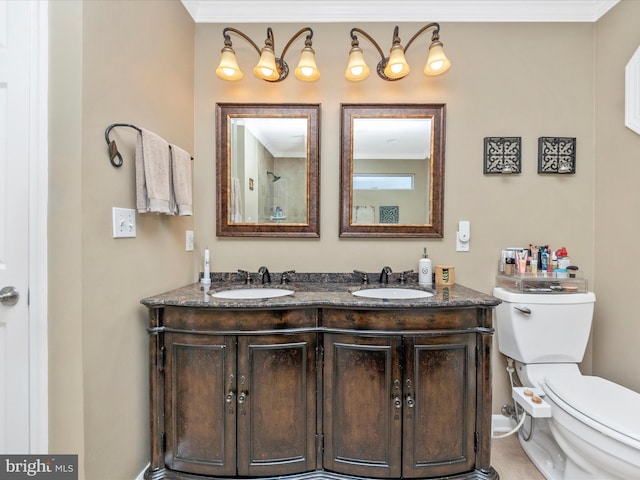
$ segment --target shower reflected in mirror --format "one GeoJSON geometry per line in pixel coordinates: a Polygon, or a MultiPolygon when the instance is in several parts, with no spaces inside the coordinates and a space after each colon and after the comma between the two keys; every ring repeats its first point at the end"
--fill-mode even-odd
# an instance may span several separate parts
{"type": "Polygon", "coordinates": [[[271,175],[273,177],[272,182],[274,182],[274,183],[281,179],[281,177],[280,176],[276,176],[273,172],[267,171],[267,176],[271,175]]]}

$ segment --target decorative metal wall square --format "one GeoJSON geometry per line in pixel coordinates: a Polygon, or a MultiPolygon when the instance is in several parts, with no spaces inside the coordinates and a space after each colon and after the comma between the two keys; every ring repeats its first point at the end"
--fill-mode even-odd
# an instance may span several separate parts
{"type": "Polygon", "coordinates": [[[484,174],[495,174],[510,173],[517,174],[521,173],[521,137],[484,137],[484,174]]]}
{"type": "Polygon", "coordinates": [[[576,138],[564,137],[540,137],[538,140],[538,174],[574,174],[576,167],[576,138]]]}
{"type": "Polygon", "coordinates": [[[393,223],[399,223],[399,206],[379,206],[379,223],[384,223],[388,224],[393,223]]]}
{"type": "Polygon", "coordinates": [[[371,224],[375,223],[375,206],[365,206],[357,205],[353,207],[353,211],[352,216],[354,223],[363,224],[371,224]]]}

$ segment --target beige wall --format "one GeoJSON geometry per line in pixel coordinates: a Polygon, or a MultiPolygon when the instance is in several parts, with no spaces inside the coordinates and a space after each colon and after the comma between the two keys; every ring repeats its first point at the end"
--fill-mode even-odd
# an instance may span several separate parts
{"type": "Polygon", "coordinates": [[[48,231],[49,283],[49,314],[48,318],[49,354],[49,452],[79,453],[80,478],[84,478],[84,437],[82,311],[82,255],[82,229],[77,220],[81,217],[82,205],[82,97],[82,2],[60,2],[50,6],[49,111],[49,223],[48,231]],[[59,224],[70,225],[70,228],[60,228],[59,224]]]}
{"type": "MultiPolygon", "coordinates": [[[[137,302],[146,296],[189,283],[195,278],[205,245],[211,249],[213,271],[255,270],[264,263],[272,270],[324,271],[379,270],[384,263],[397,271],[415,267],[425,245],[434,263],[455,265],[457,282],[488,293],[492,290],[499,251],[504,247],[538,242],[567,248],[598,295],[593,350],[585,362],[583,371],[600,373],[640,391],[633,354],[639,328],[627,299],[634,295],[632,269],[613,264],[613,258],[625,254],[640,231],[635,184],[640,137],[623,126],[623,66],[640,43],[640,35],[633,19],[640,16],[640,2],[624,0],[597,23],[443,23],[440,36],[454,67],[443,77],[425,78],[421,71],[429,35],[421,37],[406,54],[414,72],[399,82],[384,82],[375,75],[358,84],[343,80],[349,46],[350,24],[312,24],[321,80],[307,85],[291,76],[282,83],[268,84],[250,74],[258,55],[241,38],[232,38],[245,78],[239,83],[226,83],[215,76],[224,25],[195,25],[177,0],[173,1],[51,1],[49,262],[50,282],[50,451],[81,453],[85,479],[134,478],[148,461],[146,312],[137,302]],[[321,239],[287,239],[215,238],[215,102],[321,103],[321,239]],[[340,103],[447,103],[444,239],[339,239],[340,103]],[[195,153],[195,214],[194,219],[139,215],[137,239],[113,240],[110,228],[111,206],[134,207],[133,134],[125,129],[113,131],[126,162],[119,170],[109,165],[103,135],[106,125],[124,121],[148,128],[195,153]],[[482,166],[483,138],[487,136],[522,136],[523,174],[515,176],[484,176],[482,166]],[[577,174],[570,176],[537,175],[537,138],[541,136],[577,136],[577,174]],[[458,220],[471,220],[471,252],[455,252],[455,233],[458,220]],[[196,254],[184,253],[184,231],[196,227],[196,254]]],[[[494,413],[509,399],[504,358],[494,351],[494,413]]],[[[358,24],[387,47],[394,24],[358,24]]],[[[299,25],[273,24],[278,54],[299,25]]],[[[267,25],[234,25],[262,44],[267,25]]],[[[401,24],[400,35],[405,41],[423,24],[401,24]]],[[[299,39],[286,56],[292,67],[302,43],[299,39]]],[[[376,63],[373,47],[362,40],[371,67],[376,63]]]]}
{"type": "Polygon", "coordinates": [[[640,376],[638,372],[638,343],[640,339],[640,323],[633,299],[638,295],[637,288],[639,284],[632,262],[617,261],[637,251],[637,238],[640,234],[640,200],[638,184],[640,177],[640,136],[624,126],[624,67],[640,45],[640,31],[636,22],[640,15],[640,1],[624,0],[597,23],[596,34],[595,134],[596,155],[595,208],[595,260],[597,273],[595,287],[596,296],[593,349],[593,372],[640,392],[640,376]]]}
{"type": "MultiPolygon", "coordinates": [[[[406,53],[413,72],[399,82],[385,82],[373,74],[362,83],[349,83],[343,76],[350,44],[349,31],[353,24],[311,24],[321,79],[308,85],[291,76],[281,83],[271,84],[255,78],[251,72],[258,56],[242,38],[232,37],[233,46],[245,75],[241,82],[230,83],[216,78],[215,71],[223,43],[222,25],[200,24],[196,26],[196,100],[195,139],[197,179],[196,237],[200,245],[209,244],[214,271],[255,270],[265,263],[271,270],[326,271],[348,272],[355,268],[376,271],[389,264],[395,272],[415,268],[425,245],[434,264],[456,265],[456,282],[488,293],[492,291],[500,251],[504,247],[533,243],[567,247],[575,264],[593,281],[594,179],[593,97],[594,83],[594,24],[478,23],[443,23],[440,36],[454,65],[443,77],[427,78],[422,73],[429,36],[421,37],[406,53]],[[237,239],[215,238],[215,137],[214,108],[216,102],[296,102],[321,103],[321,236],[320,240],[237,239]],[[444,239],[339,239],[340,103],[447,103],[446,135],[444,239]],[[577,137],[577,174],[569,176],[537,175],[537,140],[540,135],[577,137]],[[485,136],[522,136],[523,174],[515,176],[483,176],[483,140],[485,136]],[[455,252],[455,235],[458,220],[471,221],[471,250],[467,253],[455,252]]],[[[495,412],[509,399],[504,359],[496,352],[494,356],[495,412]]],[[[380,42],[390,43],[394,24],[358,24],[380,42]]],[[[299,26],[282,24],[273,25],[277,54],[299,26]]],[[[261,45],[266,32],[265,25],[234,25],[261,45]]],[[[401,24],[400,35],[406,41],[422,24],[401,24]]],[[[375,66],[374,49],[363,38],[361,43],[371,67],[375,66]]],[[[290,49],[286,60],[295,65],[301,44],[290,49]]]]}
{"type": "Polygon", "coordinates": [[[111,132],[124,158],[124,166],[115,169],[109,162],[104,135],[105,127],[114,122],[131,123],[151,130],[193,153],[193,127],[194,23],[179,1],[103,1],[75,2],[58,1],[50,3],[51,48],[49,249],[50,347],[50,451],[80,454],[85,479],[134,479],[148,462],[148,379],[147,312],[138,302],[146,296],[186,284],[195,279],[193,254],[185,252],[185,231],[193,228],[193,217],[169,217],[152,214],[138,215],[136,239],[112,239],[111,207],[135,208],[134,159],[135,131],[117,128],[111,132]]]}

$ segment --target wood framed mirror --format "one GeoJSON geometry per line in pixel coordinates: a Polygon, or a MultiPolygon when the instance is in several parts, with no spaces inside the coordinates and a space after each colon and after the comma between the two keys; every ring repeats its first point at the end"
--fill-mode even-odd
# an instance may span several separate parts
{"type": "Polygon", "coordinates": [[[340,237],[443,237],[444,168],[446,104],[341,104],[341,187],[340,210],[340,237]]]}
{"type": "Polygon", "coordinates": [[[320,104],[254,104],[216,103],[216,143],[217,161],[216,165],[217,213],[216,236],[245,237],[253,236],[284,237],[319,237],[319,136],[320,104]]]}

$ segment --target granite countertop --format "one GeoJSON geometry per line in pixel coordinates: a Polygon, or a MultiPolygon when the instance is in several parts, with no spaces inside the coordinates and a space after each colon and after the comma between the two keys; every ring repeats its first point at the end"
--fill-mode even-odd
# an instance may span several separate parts
{"type": "Polygon", "coordinates": [[[143,299],[140,303],[151,308],[170,306],[217,308],[230,309],[262,309],[316,307],[371,308],[433,308],[485,306],[492,307],[499,304],[500,300],[492,296],[460,285],[442,286],[426,288],[418,286],[416,275],[409,275],[406,283],[402,284],[393,276],[386,285],[378,283],[378,274],[369,274],[370,282],[366,285],[361,283],[358,275],[341,273],[336,274],[324,273],[317,274],[307,273],[296,273],[292,275],[292,281],[284,285],[280,284],[281,274],[271,274],[272,283],[263,285],[258,281],[246,286],[242,277],[236,273],[214,273],[211,285],[205,290],[199,282],[143,299]],[[424,290],[434,293],[432,297],[413,299],[376,299],[354,296],[351,292],[367,288],[404,288],[424,290]],[[232,299],[214,298],[210,294],[223,290],[244,288],[283,288],[294,291],[292,295],[262,299],[232,299]]]}

